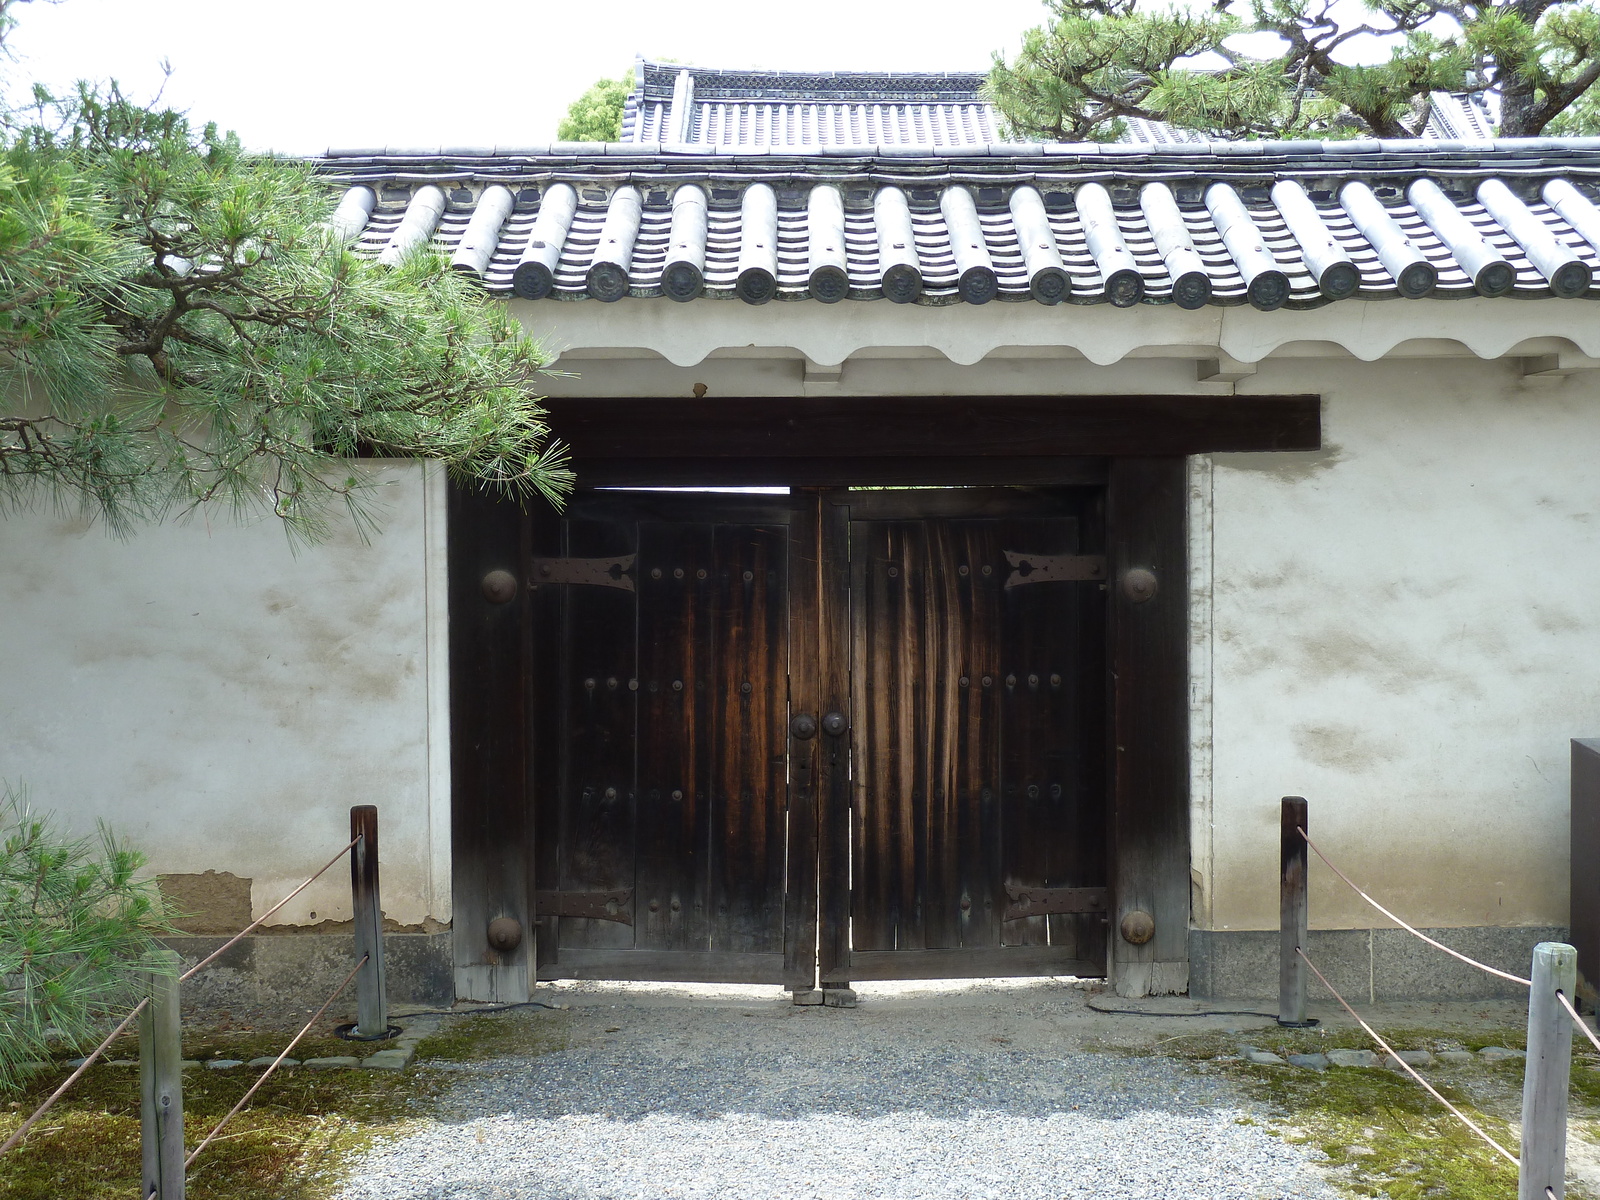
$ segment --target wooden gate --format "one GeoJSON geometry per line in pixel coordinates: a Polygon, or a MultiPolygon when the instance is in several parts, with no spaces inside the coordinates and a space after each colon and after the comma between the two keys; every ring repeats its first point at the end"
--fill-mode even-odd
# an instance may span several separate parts
{"type": "Polygon", "coordinates": [[[582,494],[560,515],[534,519],[529,562],[533,657],[532,733],[538,976],[788,983],[850,979],[1104,973],[1106,857],[1104,550],[1099,490],[956,489],[876,492],[813,490],[778,496],[613,491],[582,494]]]}

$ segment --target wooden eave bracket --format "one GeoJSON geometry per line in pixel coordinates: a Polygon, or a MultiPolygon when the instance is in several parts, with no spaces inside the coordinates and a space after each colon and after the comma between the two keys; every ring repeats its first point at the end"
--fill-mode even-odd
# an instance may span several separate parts
{"type": "Polygon", "coordinates": [[[1257,373],[1257,364],[1242,362],[1220,351],[1216,357],[1196,359],[1196,378],[1197,382],[1234,383],[1257,373]]]}

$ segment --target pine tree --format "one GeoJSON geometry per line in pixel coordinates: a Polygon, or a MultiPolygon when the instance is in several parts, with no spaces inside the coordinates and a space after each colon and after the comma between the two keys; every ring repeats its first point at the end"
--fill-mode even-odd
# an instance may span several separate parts
{"type": "MultiPolygon", "coordinates": [[[[571,483],[560,447],[550,443],[538,386],[549,359],[506,309],[426,246],[391,268],[357,257],[326,228],[333,194],[311,165],[245,152],[238,138],[163,107],[137,104],[115,88],[84,85],[62,99],[37,90],[31,109],[0,112],[0,508],[47,501],[102,517],[118,531],[186,509],[220,503],[245,513],[270,512],[295,536],[317,539],[341,505],[360,523],[371,520],[364,474],[349,462],[357,454],[438,459],[458,478],[476,481],[519,500],[538,494],[557,500],[571,483]]],[[[0,0],[0,37],[5,31],[10,0],[0,0]]]]}
{"type": "Polygon", "coordinates": [[[144,860],[102,827],[97,838],[74,838],[60,833],[48,820],[30,810],[23,795],[0,786],[0,1092],[16,1087],[28,1062],[47,1060],[55,1043],[85,1051],[137,1003],[140,969],[157,946],[157,934],[174,932],[161,916],[155,884],[136,879],[144,860]]]}
{"type": "Polygon", "coordinates": [[[1122,135],[1127,118],[1148,118],[1224,138],[1418,137],[1427,122],[1432,91],[1462,91],[1485,97],[1499,111],[1501,137],[1600,131],[1600,107],[1590,90],[1600,75],[1600,12],[1590,0],[1367,0],[1365,20],[1348,19],[1349,5],[1332,0],[1220,0],[1211,8],[1155,8],[1130,0],[1046,0],[1052,19],[1026,33],[1020,52],[1010,61],[996,54],[988,86],[1013,135],[1031,139],[1111,141],[1122,135]],[[1369,66],[1353,62],[1354,53],[1375,38],[1387,45],[1388,58],[1369,66]],[[1276,41],[1275,52],[1256,53],[1262,43],[1276,41]]]}

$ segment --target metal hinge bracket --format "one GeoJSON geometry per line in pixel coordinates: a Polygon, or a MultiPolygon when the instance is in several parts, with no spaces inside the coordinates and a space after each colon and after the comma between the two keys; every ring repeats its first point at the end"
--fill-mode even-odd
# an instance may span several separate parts
{"type": "Polygon", "coordinates": [[[633,925],[632,888],[606,891],[580,892],[546,890],[534,892],[535,915],[599,919],[633,925]]]}
{"type": "Polygon", "coordinates": [[[1044,915],[1098,913],[1105,912],[1109,893],[1105,887],[1080,888],[1026,888],[1007,885],[1007,893],[1011,900],[1003,914],[1004,921],[1044,915]]]}
{"type": "Polygon", "coordinates": [[[1049,555],[1007,550],[1003,553],[1013,569],[1005,584],[1006,589],[1031,584],[1077,581],[1100,581],[1106,579],[1107,563],[1104,555],[1049,555]]]}
{"type": "Polygon", "coordinates": [[[599,558],[533,558],[531,582],[538,584],[568,584],[610,587],[631,591],[636,589],[630,573],[638,556],[631,554],[626,556],[599,558]]]}

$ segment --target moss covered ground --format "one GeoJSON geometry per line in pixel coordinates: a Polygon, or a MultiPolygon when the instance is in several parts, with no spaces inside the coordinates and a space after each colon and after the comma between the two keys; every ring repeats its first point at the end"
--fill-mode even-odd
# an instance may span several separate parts
{"type": "MultiPolygon", "coordinates": [[[[443,1078],[423,1071],[293,1069],[277,1071],[195,1164],[186,1181],[190,1200],[320,1200],[334,1190],[347,1157],[380,1137],[403,1131],[443,1086],[443,1078]]],[[[0,1195],[10,1200],[121,1200],[138,1194],[140,1169],[138,1068],[97,1063],[31,1132],[21,1146],[0,1158],[0,1195]]],[[[419,1044],[419,1058],[458,1060],[512,1053],[542,1054],[563,1046],[560,1013],[447,1018],[439,1031],[419,1044]]],[[[245,1066],[217,1072],[204,1067],[183,1072],[186,1142],[192,1150],[259,1077],[262,1071],[245,1066]]],[[[281,1052],[288,1035],[198,1031],[185,1037],[186,1058],[248,1060],[281,1052]]],[[[21,1092],[0,1093],[0,1141],[4,1140],[68,1074],[64,1061],[34,1075],[21,1092]]],[[[295,1058],[364,1055],[383,1047],[315,1036],[295,1047],[295,1058]]],[[[136,1058],[137,1045],[130,1037],[112,1048],[110,1058],[136,1058]]]]}
{"type": "MultiPolygon", "coordinates": [[[[1385,1068],[1330,1068],[1325,1071],[1248,1063],[1238,1056],[1242,1044],[1281,1055],[1323,1053],[1335,1048],[1376,1049],[1360,1029],[1284,1030],[1273,1027],[1239,1034],[1212,1032],[1163,1038],[1144,1048],[1122,1046],[1123,1051],[1156,1053],[1192,1061],[1200,1069],[1223,1072],[1275,1115],[1266,1125],[1276,1135],[1319,1151],[1338,1186],[1352,1197],[1384,1197],[1393,1200],[1504,1200],[1517,1193],[1517,1170],[1424,1091],[1409,1075],[1385,1068]]],[[[1512,1153],[1517,1153],[1523,1067],[1519,1059],[1499,1063],[1433,1064],[1421,1072],[1451,1101],[1512,1153]]],[[[1379,1029],[1396,1050],[1478,1050],[1491,1044],[1521,1050],[1526,1036],[1519,1029],[1486,1027],[1466,1033],[1411,1028],[1379,1029]]],[[[1600,1138],[1600,1073],[1595,1058],[1575,1045],[1570,1109],[1579,1133],[1600,1138]]],[[[1598,1193],[1580,1182],[1567,1190],[1572,1200],[1595,1200],[1598,1193]]]]}

